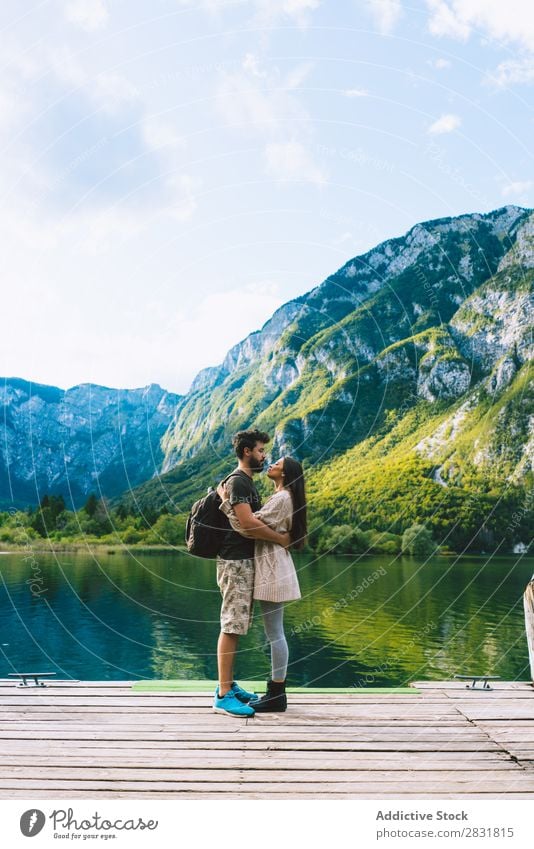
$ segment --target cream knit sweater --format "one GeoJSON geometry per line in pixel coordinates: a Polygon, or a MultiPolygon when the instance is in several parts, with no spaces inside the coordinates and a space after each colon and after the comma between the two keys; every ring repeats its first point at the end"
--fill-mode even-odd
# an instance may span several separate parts
{"type": "MultiPolygon", "coordinates": [[[[255,566],[254,599],[275,602],[288,601],[301,598],[298,580],[291,553],[278,544],[262,540],[255,540],[255,566]]],[[[291,495],[288,490],[282,489],[271,496],[260,510],[253,514],[276,532],[282,533],[291,530],[293,507],[291,495]]],[[[223,501],[220,508],[227,516],[233,529],[244,536],[248,536],[242,529],[233,509],[229,501],[223,501]]]]}

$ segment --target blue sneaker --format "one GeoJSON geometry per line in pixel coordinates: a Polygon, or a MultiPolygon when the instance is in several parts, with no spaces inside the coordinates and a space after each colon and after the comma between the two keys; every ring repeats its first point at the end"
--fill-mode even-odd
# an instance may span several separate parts
{"type": "Polygon", "coordinates": [[[259,701],[260,696],[256,693],[251,693],[247,691],[242,688],[234,681],[232,684],[231,690],[239,700],[244,703],[251,703],[251,704],[255,701],[259,701]]]}
{"type": "Polygon", "coordinates": [[[213,710],[219,713],[223,713],[239,717],[249,717],[254,716],[255,712],[253,708],[239,700],[232,689],[224,696],[220,698],[218,687],[216,688],[213,705],[213,710]]]}

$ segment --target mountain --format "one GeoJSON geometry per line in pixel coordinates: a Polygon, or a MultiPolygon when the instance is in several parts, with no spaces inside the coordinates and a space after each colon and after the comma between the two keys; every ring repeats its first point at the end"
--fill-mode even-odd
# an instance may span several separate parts
{"type": "Polygon", "coordinates": [[[489,541],[499,538],[499,527],[512,510],[522,510],[519,526],[508,533],[508,542],[521,534],[532,504],[526,494],[532,478],[534,408],[532,394],[532,336],[534,257],[534,216],[531,210],[508,206],[486,214],[473,214],[416,224],[404,237],[388,240],[362,256],[354,258],[310,292],[282,306],[264,326],[231,349],[220,366],[202,370],[178,404],[172,422],[162,440],[162,476],[143,485],[134,493],[137,503],[183,511],[202,488],[231,466],[230,438],[234,431],[254,424],[273,434],[272,455],[290,453],[305,462],[312,505],[320,521],[349,521],[398,533],[415,520],[425,520],[440,539],[468,545],[480,526],[489,541]]]}
{"type": "Polygon", "coordinates": [[[0,382],[0,401],[2,408],[0,423],[0,508],[21,507],[37,504],[43,494],[63,494],[68,508],[78,508],[91,492],[113,497],[145,481],[160,469],[163,459],[160,441],[173,417],[180,396],[168,393],[155,383],[141,389],[121,390],[90,384],[81,384],[65,390],[16,378],[3,378],[0,382]]]}
{"type": "Polygon", "coordinates": [[[4,418],[1,442],[0,496],[4,503],[36,501],[36,492],[70,492],[69,502],[79,505],[90,490],[104,493],[131,511],[185,513],[199,494],[232,467],[231,436],[238,429],[257,426],[272,433],[272,456],[291,453],[305,463],[313,542],[334,525],[348,524],[383,534],[400,534],[414,523],[425,524],[436,540],[456,550],[506,549],[529,544],[532,534],[534,427],[532,352],[534,253],[534,211],[509,205],[486,214],[470,214],[416,224],[405,236],[388,240],[363,255],[351,259],[321,284],[281,307],[264,326],[233,347],[219,366],[201,370],[185,396],[171,395],[156,385],[136,390],[114,390],[87,385],[64,391],[6,378],[3,391],[4,418]]]}

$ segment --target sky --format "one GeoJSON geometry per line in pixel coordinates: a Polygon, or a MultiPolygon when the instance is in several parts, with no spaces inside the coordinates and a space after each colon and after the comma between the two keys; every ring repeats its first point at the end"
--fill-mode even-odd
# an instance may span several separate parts
{"type": "Polygon", "coordinates": [[[157,383],[169,391],[184,393],[200,368],[220,363],[229,348],[267,321],[277,307],[314,287],[348,260],[421,221],[470,212],[484,212],[509,204],[534,206],[532,89],[534,85],[534,4],[529,0],[200,0],[3,0],[0,13],[0,207],[2,303],[0,374],[68,388],[86,382],[125,389],[157,383]]]}

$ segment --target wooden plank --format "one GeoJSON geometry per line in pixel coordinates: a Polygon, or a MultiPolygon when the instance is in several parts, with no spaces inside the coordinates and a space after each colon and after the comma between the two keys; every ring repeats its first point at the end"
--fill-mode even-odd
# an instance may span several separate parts
{"type": "MultiPolygon", "coordinates": [[[[234,789],[226,792],[213,791],[209,793],[188,790],[163,792],[159,790],[104,791],[94,790],[87,791],[57,790],[51,791],[0,790],[0,798],[5,799],[77,799],[121,799],[164,800],[183,799],[199,801],[226,801],[243,798],[257,800],[273,799],[272,793],[268,791],[263,792],[234,789]]],[[[296,791],[284,792],[284,799],[301,800],[323,800],[326,794],[329,800],[374,800],[378,799],[391,800],[402,799],[415,801],[424,800],[458,799],[465,800],[489,800],[506,798],[506,800],[528,800],[534,798],[534,793],[527,791],[523,793],[506,793],[505,797],[500,793],[492,791],[485,793],[456,792],[452,793],[445,792],[435,793],[421,792],[413,793],[399,792],[374,794],[356,793],[352,789],[344,793],[338,790],[331,792],[327,789],[316,792],[296,791]]]]}
{"type": "MultiPolygon", "coordinates": [[[[107,704],[114,707],[136,709],[155,710],[159,707],[165,708],[202,709],[210,710],[213,705],[212,699],[190,697],[186,699],[179,696],[174,698],[164,697],[155,697],[151,699],[136,699],[127,696],[117,699],[109,696],[88,698],[68,697],[36,696],[32,694],[23,697],[15,696],[4,699],[0,709],[5,710],[11,707],[40,706],[77,706],[100,707],[107,704]]],[[[401,710],[405,716],[422,714],[431,716],[435,713],[441,713],[453,716],[458,712],[458,706],[467,703],[462,700],[445,699],[441,700],[409,702],[372,702],[366,703],[356,699],[348,701],[319,702],[311,699],[295,701],[288,700],[288,711],[303,710],[312,710],[338,712],[357,710],[369,713],[379,711],[394,714],[396,710],[401,710]]],[[[506,709],[523,701],[528,705],[533,699],[500,700],[498,704],[506,709]]],[[[480,706],[487,707],[489,702],[483,701],[480,706]]]]}
{"type": "MultiPolygon", "coordinates": [[[[164,710],[212,710],[214,700],[203,697],[161,697],[143,698],[125,697],[120,699],[108,697],[47,696],[30,694],[0,698],[0,710],[31,707],[83,707],[100,709],[104,707],[133,711],[143,709],[149,711],[164,710]]],[[[311,699],[289,698],[289,710],[311,710],[339,712],[351,712],[355,710],[366,712],[378,710],[393,714],[398,710],[408,713],[417,713],[422,712],[430,715],[434,712],[453,714],[456,707],[445,700],[436,700],[419,704],[399,700],[386,703],[365,702],[360,699],[322,701],[311,699]]]]}
{"type": "MultiPolygon", "coordinates": [[[[60,722],[52,729],[47,722],[35,728],[31,723],[13,731],[12,736],[19,738],[25,736],[31,740],[40,736],[50,739],[77,739],[97,737],[103,740],[128,739],[180,740],[187,739],[206,739],[210,734],[217,739],[232,739],[245,742],[249,740],[265,740],[274,742],[284,740],[317,740],[322,741],[333,740],[363,743],[373,743],[388,740],[392,743],[403,742],[432,743],[437,746],[447,742],[463,745],[469,743],[482,743],[488,740],[488,736],[476,730],[467,729],[460,734],[404,734],[392,735],[359,733],[357,729],[346,728],[342,731],[337,731],[321,734],[317,729],[299,730],[292,734],[281,729],[276,733],[243,732],[236,736],[236,729],[215,735],[215,729],[198,727],[177,729],[174,733],[168,728],[147,727],[144,731],[136,726],[132,729],[121,726],[101,726],[69,725],[66,729],[60,722]]],[[[509,741],[501,740],[503,744],[509,741]]]]}
{"type": "Polygon", "coordinates": [[[371,770],[331,768],[319,780],[317,770],[301,768],[297,769],[254,769],[244,766],[232,769],[200,767],[196,769],[172,767],[114,767],[66,766],[2,766],[0,768],[0,780],[21,779],[51,781],[101,780],[169,782],[242,782],[245,778],[249,782],[305,783],[312,782],[345,783],[366,782],[370,784],[395,781],[399,783],[426,782],[427,789],[449,782],[509,786],[520,782],[534,791],[534,774],[515,765],[515,769],[496,768],[489,772],[485,770],[474,770],[461,775],[447,769],[424,771],[424,776],[415,770],[371,770]]]}
{"type": "MultiPolygon", "coordinates": [[[[164,790],[195,792],[227,792],[234,798],[239,794],[258,792],[289,798],[300,791],[327,794],[333,792],[343,792],[368,795],[375,799],[387,793],[396,797],[399,793],[399,778],[395,775],[392,780],[378,779],[373,787],[367,776],[359,780],[326,783],[314,781],[304,782],[299,781],[289,785],[277,783],[270,780],[251,782],[240,777],[237,781],[213,782],[200,780],[196,782],[181,781],[177,777],[174,781],[168,780],[155,783],[151,780],[129,780],[125,778],[114,781],[102,777],[92,781],[85,778],[73,778],[69,780],[52,777],[49,781],[37,778],[0,777],[0,788],[36,790],[90,790],[92,796],[93,790],[117,791],[164,790]]],[[[429,792],[429,785],[435,794],[440,796],[444,793],[477,793],[486,796],[491,793],[502,794],[520,792],[534,794],[534,780],[522,775],[524,780],[490,779],[485,775],[467,780],[451,779],[436,783],[426,777],[414,779],[404,786],[402,792],[407,793],[407,786],[414,796],[429,792]]]]}
{"type": "MultiPolygon", "coordinates": [[[[427,744],[429,748],[420,750],[414,749],[406,751],[391,747],[382,751],[365,748],[354,742],[331,743],[315,742],[291,742],[273,743],[269,742],[225,740],[207,741],[203,740],[162,742],[158,741],[146,741],[102,740],[72,741],[41,739],[3,740],[1,748],[2,756],[13,754],[41,754],[50,752],[64,756],[84,755],[90,752],[104,751],[108,756],[113,753],[122,754],[129,752],[154,757],[164,756],[170,753],[193,753],[197,755],[206,751],[217,755],[220,751],[224,757],[237,751],[250,752],[281,752],[290,754],[323,752],[327,755],[332,752],[349,753],[363,757],[373,755],[396,759],[400,756],[408,758],[414,755],[463,760],[457,749],[436,749],[433,744],[427,744]]],[[[506,758],[506,754],[495,744],[487,744],[486,748],[473,750],[469,755],[469,760],[491,759],[496,756],[506,758]]]]}
{"type": "Polygon", "coordinates": [[[493,739],[505,742],[509,741],[520,742],[527,742],[534,743],[534,729],[527,730],[515,729],[510,729],[501,731],[487,732],[493,739]]]}
{"type": "Polygon", "coordinates": [[[78,739],[127,740],[226,740],[233,739],[239,741],[253,740],[278,742],[286,740],[300,741],[313,740],[359,742],[379,742],[386,739],[391,742],[414,741],[440,744],[448,742],[461,744],[483,742],[491,738],[477,727],[463,728],[430,729],[402,726],[395,728],[361,726],[341,728],[336,727],[315,729],[311,727],[286,729],[278,728],[257,730],[224,726],[203,726],[182,727],[176,732],[170,732],[165,726],[140,728],[136,725],[131,728],[123,725],[111,728],[107,725],[70,724],[66,726],[60,723],[29,723],[11,724],[0,731],[0,740],[27,738],[31,740],[40,738],[74,740],[78,739]]]}
{"type": "MultiPolygon", "coordinates": [[[[345,750],[353,751],[400,752],[436,752],[436,743],[423,741],[393,741],[381,740],[370,742],[362,741],[355,743],[354,741],[324,740],[319,741],[315,738],[296,741],[282,739],[272,743],[270,738],[264,737],[263,741],[251,738],[237,742],[211,738],[207,735],[181,735],[179,742],[163,735],[148,741],[139,735],[125,739],[118,739],[113,735],[96,735],[92,738],[88,736],[84,740],[76,735],[58,733],[54,738],[47,734],[46,740],[56,744],[61,740],[89,747],[96,743],[104,747],[108,745],[142,746],[156,747],[161,745],[183,747],[201,743],[210,748],[217,747],[234,746],[240,749],[248,747],[260,748],[269,747],[274,750],[285,748],[293,750],[307,749],[316,751],[345,750]]],[[[485,751],[503,751],[498,744],[486,739],[474,741],[460,742],[439,741],[439,752],[449,751],[468,754],[485,751]]],[[[27,741],[37,739],[28,734],[27,741]]]]}
{"type": "Polygon", "coordinates": [[[506,709],[502,706],[479,708],[462,705],[461,710],[468,719],[475,722],[481,722],[498,719],[505,719],[511,722],[516,722],[523,719],[534,719],[534,704],[528,704],[506,709]]]}
{"type": "MultiPolygon", "coordinates": [[[[132,702],[153,703],[159,700],[174,701],[187,701],[201,699],[207,704],[211,702],[214,693],[198,692],[166,692],[138,693],[126,688],[93,688],[52,686],[40,687],[30,686],[26,687],[13,686],[0,689],[1,700],[36,698],[49,699],[61,698],[76,699],[94,698],[101,699],[106,698],[127,699],[132,702]]],[[[412,705],[419,703],[432,704],[439,702],[446,704],[449,699],[449,693],[437,691],[398,693],[384,695],[364,693],[357,690],[349,694],[315,694],[300,691],[291,695],[290,701],[298,703],[340,704],[350,704],[356,702],[367,705],[375,703],[382,704],[402,703],[412,705]]],[[[486,698],[489,694],[482,693],[486,698]]]]}
{"type": "Polygon", "coordinates": [[[465,701],[468,705],[474,701],[483,704],[488,704],[491,698],[491,704],[498,703],[506,703],[510,701],[532,700],[534,696],[534,692],[532,688],[529,690],[514,690],[486,692],[477,690],[471,691],[459,691],[455,690],[445,691],[444,698],[454,702],[460,700],[465,701]]]}
{"type": "MultiPolygon", "coordinates": [[[[326,713],[333,716],[376,716],[380,718],[384,716],[430,720],[434,717],[456,718],[464,703],[451,703],[438,702],[431,705],[417,705],[417,709],[406,705],[364,705],[358,702],[342,704],[323,704],[308,702],[289,702],[286,717],[304,713],[310,715],[326,713]]],[[[73,699],[68,701],[37,699],[28,699],[23,701],[11,700],[0,706],[0,713],[5,713],[35,709],[57,710],[63,708],[70,710],[79,710],[85,708],[89,711],[114,709],[118,711],[136,713],[156,713],[167,714],[174,711],[182,713],[211,713],[213,708],[212,702],[176,702],[136,704],[125,699],[119,703],[105,699],[94,701],[73,699]]]]}
{"type": "MultiPolygon", "coordinates": [[[[60,790],[48,791],[0,790],[0,798],[5,799],[71,799],[122,799],[163,800],[184,799],[198,801],[227,801],[236,799],[263,800],[274,798],[270,792],[244,791],[234,789],[233,791],[223,792],[214,791],[209,793],[188,790],[163,792],[151,790],[143,792],[138,790],[124,791],[64,791],[60,790]]],[[[534,798],[534,794],[530,792],[519,793],[506,793],[505,797],[500,793],[492,791],[485,793],[456,792],[452,793],[445,792],[435,793],[421,792],[413,793],[399,792],[374,794],[356,793],[352,789],[344,793],[338,790],[331,792],[322,790],[317,792],[293,791],[284,794],[283,798],[298,801],[324,799],[326,794],[329,800],[390,800],[403,799],[412,801],[453,799],[470,800],[488,800],[506,798],[506,800],[528,800],[534,798]]]]}
{"type": "Polygon", "coordinates": [[[386,736],[384,727],[377,726],[373,727],[329,724],[317,725],[308,723],[298,726],[253,725],[241,720],[234,720],[230,722],[210,723],[203,722],[178,724],[174,726],[170,723],[134,723],[118,722],[111,719],[100,722],[86,722],[82,719],[66,723],[58,718],[48,721],[15,721],[3,724],[0,733],[26,731],[35,734],[39,731],[58,731],[102,733],[139,733],[142,737],[149,733],[170,735],[169,739],[180,737],[183,733],[212,734],[239,734],[241,739],[252,737],[256,739],[277,739],[281,737],[298,739],[303,735],[317,739],[326,739],[378,740],[386,738],[401,740],[412,740],[416,739],[429,741],[454,740],[462,741],[487,739],[487,734],[473,725],[443,728],[415,729],[402,727],[394,728],[386,736]]]}
{"type": "Polygon", "coordinates": [[[474,727],[430,731],[403,729],[386,736],[381,728],[366,731],[360,727],[345,726],[340,730],[335,725],[318,727],[312,725],[299,727],[285,728],[268,727],[253,729],[245,725],[241,728],[235,725],[196,725],[174,727],[170,724],[151,724],[137,725],[116,724],[109,722],[93,725],[83,722],[70,723],[58,722],[9,723],[2,731],[27,732],[35,736],[40,732],[59,731],[59,738],[68,731],[77,736],[91,734],[101,735],[108,734],[110,739],[118,738],[137,733],[142,740],[149,733],[162,739],[183,739],[184,734],[192,733],[203,735],[217,733],[222,736],[239,734],[239,739],[264,739],[269,740],[288,739],[343,740],[375,742],[386,739],[392,742],[401,741],[433,742],[437,744],[448,741],[461,743],[483,741],[487,739],[487,735],[474,727]]]}
{"type": "Polygon", "coordinates": [[[0,770],[4,771],[8,767],[30,767],[117,769],[153,769],[159,771],[163,769],[177,770],[186,767],[194,773],[200,769],[234,770],[243,768],[249,770],[286,770],[293,772],[303,769],[321,773],[328,772],[328,780],[332,771],[344,769],[371,771],[391,770],[402,772],[407,770],[432,772],[453,771],[469,772],[490,770],[494,772],[518,769],[515,761],[501,757],[466,759],[443,757],[433,753],[409,756],[405,753],[387,757],[383,754],[335,752],[312,753],[308,752],[230,752],[222,751],[217,753],[204,751],[141,755],[137,753],[89,753],[85,752],[80,754],[51,753],[43,754],[3,754],[0,760],[0,770]]]}
{"type": "MultiPolygon", "coordinates": [[[[197,714],[143,714],[138,716],[114,711],[64,711],[31,711],[23,713],[16,711],[0,718],[0,727],[7,730],[25,724],[35,726],[50,723],[50,727],[57,725],[90,725],[97,726],[122,725],[135,728],[154,727],[173,728],[202,727],[207,729],[214,728],[244,728],[260,730],[275,730],[279,728],[292,729],[327,728],[361,728],[369,725],[370,718],[365,716],[348,716],[341,719],[334,716],[313,717],[308,714],[293,714],[284,718],[280,717],[266,719],[267,715],[252,717],[236,717],[213,713],[197,714]]],[[[420,728],[426,725],[435,729],[443,727],[438,719],[427,720],[422,724],[411,726],[396,724],[395,717],[383,716],[380,724],[375,721],[375,727],[383,727],[387,725],[420,728]]],[[[446,726],[460,733],[464,730],[469,730],[469,725],[464,719],[446,726]]]]}

